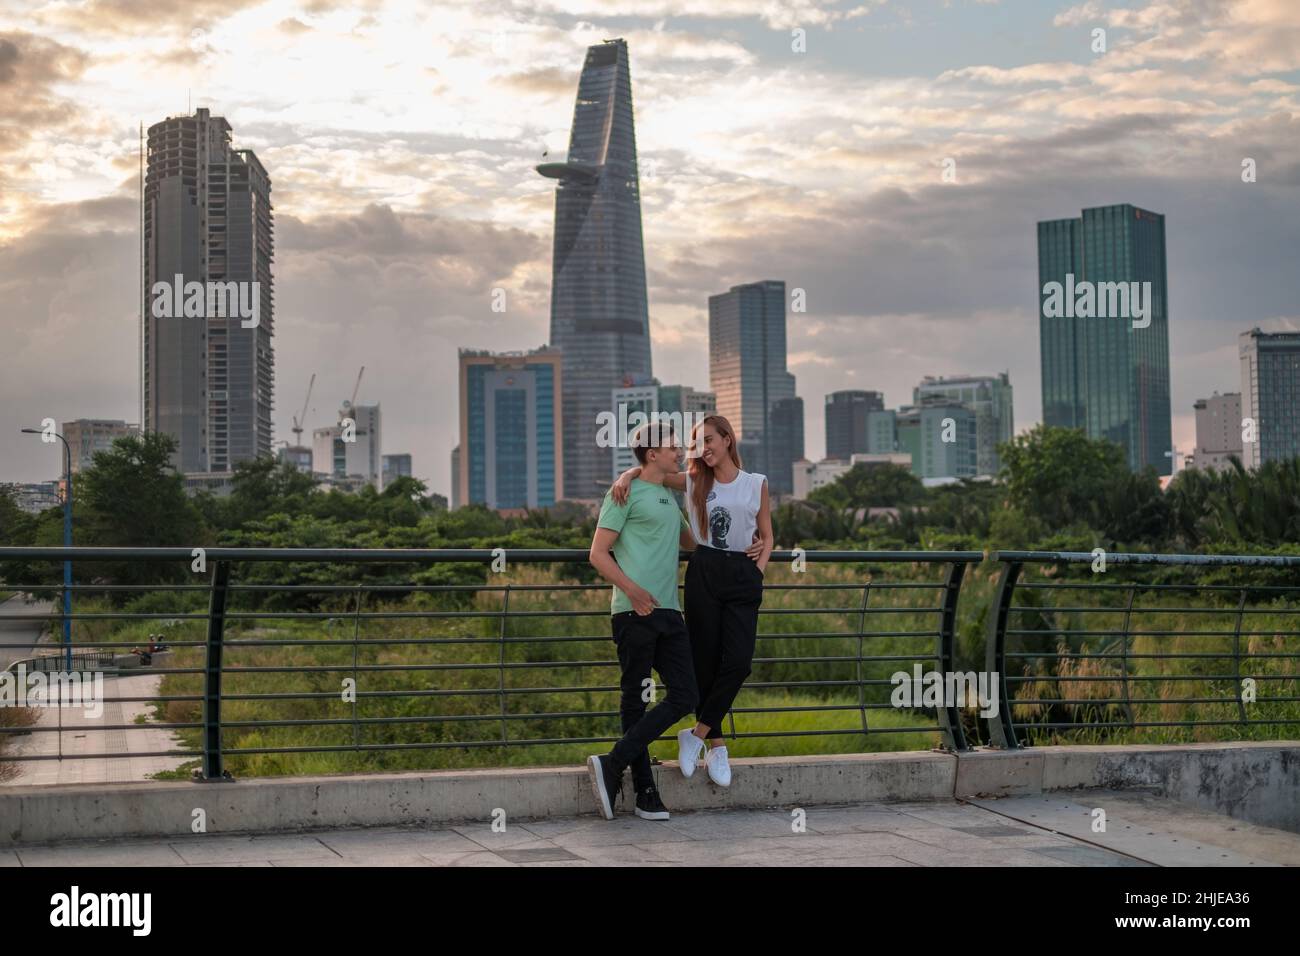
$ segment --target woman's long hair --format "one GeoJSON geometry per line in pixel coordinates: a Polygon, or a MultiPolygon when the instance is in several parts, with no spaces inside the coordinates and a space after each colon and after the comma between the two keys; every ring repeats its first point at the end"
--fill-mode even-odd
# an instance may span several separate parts
{"type": "Polygon", "coordinates": [[[703,539],[709,540],[709,521],[706,500],[714,485],[714,471],[702,460],[702,439],[699,434],[703,426],[710,425],[728,444],[729,458],[739,468],[743,467],[734,432],[726,418],[714,414],[707,416],[694,426],[691,437],[691,449],[693,453],[689,460],[688,471],[691,481],[691,508],[703,539]]]}

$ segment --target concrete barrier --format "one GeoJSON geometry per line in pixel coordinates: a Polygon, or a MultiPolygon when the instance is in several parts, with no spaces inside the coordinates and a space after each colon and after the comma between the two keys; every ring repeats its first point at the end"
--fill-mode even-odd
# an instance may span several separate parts
{"type": "MultiPolygon", "coordinates": [[[[736,759],[731,788],[713,786],[703,768],[687,781],[672,762],[654,768],[666,806],[678,810],[936,801],[962,797],[1024,795],[1055,789],[1142,789],[1253,822],[1300,832],[1300,743],[1211,744],[1161,747],[1048,747],[1009,752],[981,750],[959,755],[941,751],[736,759]]],[[[585,766],[248,779],[222,782],[162,782],[0,788],[0,846],[78,840],[191,835],[200,810],[207,833],[274,832],[325,828],[446,824],[490,820],[499,809],[511,820],[573,817],[597,812],[585,766]]],[[[630,810],[631,786],[625,788],[622,809],[630,810]]]]}

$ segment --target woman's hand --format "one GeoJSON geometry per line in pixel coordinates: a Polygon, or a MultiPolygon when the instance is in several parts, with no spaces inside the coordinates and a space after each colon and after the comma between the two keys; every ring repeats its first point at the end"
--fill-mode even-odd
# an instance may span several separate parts
{"type": "Polygon", "coordinates": [[[626,472],[621,473],[610,487],[610,497],[614,498],[615,505],[627,505],[629,494],[632,494],[632,482],[641,472],[640,468],[628,468],[626,472]]]}

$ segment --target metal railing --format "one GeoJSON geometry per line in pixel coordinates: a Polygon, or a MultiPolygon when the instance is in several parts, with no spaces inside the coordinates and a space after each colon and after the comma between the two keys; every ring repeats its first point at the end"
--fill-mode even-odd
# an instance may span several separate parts
{"type": "MultiPolygon", "coordinates": [[[[609,635],[608,586],[594,577],[584,550],[205,549],[200,562],[189,548],[0,548],[0,561],[75,563],[72,619],[78,654],[109,654],[147,643],[146,631],[161,626],[170,655],[125,674],[164,677],[162,684],[112,701],[155,706],[159,719],[74,725],[77,734],[168,730],[185,744],[159,750],[63,753],[64,726],[0,727],[0,734],[59,734],[58,752],[5,753],[0,760],[163,757],[201,761],[204,779],[221,779],[230,763],[242,772],[293,772],[301,755],[354,755],[344,769],[413,769],[427,765],[483,766],[526,748],[547,748],[546,761],[578,759],[577,747],[618,739],[618,669],[609,635]],[[197,582],[107,583],[94,577],[96,567],[126,562],[149,569],[184,568],[197,582]],[[547,580],[520,567],[556,566],[547,580]]],[[[723,729],[737,739],[786,741],[840,738],[819,748],[873,749],[883,734],[960,751],[981,739],[1005,749],[1045,742],[1152,740],[1151,734],[1260,734],[1300,726],[1300,632],[1292,629],[1300,602],[1300,557],[1106,554],[1107,573],[1093,573],[1097,552],[774,552],[766,580],[754,668],[723,729]],[[897,674],[918,665],[941,674],[975,670],[979,648],[957,646],[984,612],[983,676],[997,688],[997,716],[981,723],[971,707],[949,698],[929,707],[892,700],[897,674]],[[1150,571],[1236,575],[1230,582],[1150,580],[1150,571]],[[986,559],[998,572],[996,585],[967,570],[986,559]],[[822,567],[806,578],[790,571],[799,561],[822,567]]],[[[58,622],[57,612],[5,615],[4,621],[58,622]]],[[[10,583],[7,589],[58,593],[63,585],[10,583]]]]}
{"type": "MultiPolygon", "coordinates": [[[[119,584],[83,583],[72,585],[74,640],[78,652],[144,643],[141,626],[166,620],[172,661],[137,671],[168,678],[167,691],[115,696],[116,703],[159,704],[170,719],[134,723],[105,721],[77,732],[167,730],[189,737],[191,747],[139,752],[9,754],[5,760],[168,756],[202,761],[204,779],[222,778],[228,764],[264,755],[330,754],[395,755],[410,751],[492,751],[605,743],[618,739],[618,666],[609,636],[609,586],[594,578],[583,550],[519,550],[205,549],[200,562],[189,548],[0,548],[0,561],[73,561],[80,581],[105,562],[202,567],[204,583],[119,584]],[[569,566],[560,583],[511,581],[515,567],[540,564],[569,566]],[[144,595],[174,595],[164,610],[133,608],[123,602],[144,595]],[[431,572],[458,570],[473,581],[422,583],[431,572]],[[352,583],[301,583],[326,570],[352,583]],[[498,576],[487,569],[503,557],[508,571],[498,576]],[[207,610],[188,606],[198,594],[207,610]],[[284,575],[262,573],[277,565],[284,575]]],[[[968,746],[957,704],[901,711],[889,701],[892,674],[916,664],[946,672],[954,668],[957,602],[966,568],[984,559],[982,552],[855,552],[774,552],[769,570],[792,561],[846,567],[837,581],[766,581],[753,671],[727,719],[726,734],[739,738],[862,738],[889,733],[962,750],[968,746]],[[887,571],[906,568],[896,581],[887,571]]],[[[16,583],[5,586],[35,593],[57,591],[62,586],[16,583]]],[[[59,733],[64,729],[37,725],[0,733],[59,733]]],[[[56,614],[7,615],[9,621],[47,621],[56,614]]]]}
{"type": "Polygon", "coordinates": [[[1000,682],[998,719],[989,721],[992,744],[1006,749],[1041,741],[1132,738],[1134,731],[1194,732],[1199,728],[1275,728],[1300,726],[1300,631],[1293,629],[1300,610],[1300,585],[1275,581],[1300,581],[1300,556],[1111,554],[1098,552],[993,552],[989,559],[1002,565],[988,617],[985,666],[1000,682]],[[1226,569],[1242,581],[1147,581],[1147,568],[1203,578],[1213,569],[1226,569]],[[1266,573],[1273,581],[1247,580],[1266,573]]]}

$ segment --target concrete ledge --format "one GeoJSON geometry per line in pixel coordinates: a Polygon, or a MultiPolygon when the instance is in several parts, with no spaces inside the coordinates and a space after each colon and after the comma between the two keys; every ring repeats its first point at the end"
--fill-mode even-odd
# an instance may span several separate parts
{"type": "Polygon", "coordinates": [[[954,797],[995,797],[1031,795],[1040,793],[1043,789],[1044,755],[1038,748],[1012,751],[979,748],[971,752],[959,754],[954,797]]]}
{"type": "Polygon", "coordinates": [[[1064,746],[1033,748],[1044,757],[1042,789],[1081,789],[1140,790],[1260,825],[1300,833],[1300,743],[1288,741],[1175,745],[1089,746],[1064,746]]]}
{"type": "MultiPolygon", "coordinates": [[[[512,820],[569,817],[597,812],[585,766],[284,778],[256,778],[220,783],[167,782],[102,785],[62,785],[0,789],[0,846],[78,840],[190,835],[197,810],[202,810],[208,833],[289,831],[326,828],[445,824],[466,821],[489,821],[499,807],[512,820]]],[[[654,768],[665,803],[674,810],[951,800],[958,760],[950,753],[923,752],[742,759],[733,761],[733,785],[725,790],[712,784],[702,768],[688,781],[673,762],[654,768]]],[[[630,782],[624,790],[624,808],[631,804],[630,782]]]]}
{"type": "MultiPolygon", "coordinates": [[[[1300,833],[1300,742],[1254,742],[1159,746],[1059,746],[1015,751],[979,750],[959,755],[939,751],[743,759],[733,761],[733,784],[728,790],[712,785],[702,767],[687,781],[672,761],[654,769],[665,803],[673,810],[817,806],[936,801],[961,797],[1030,795],[1050,790],[1140,790],[1264,826],[1300,833]]],[[[510,821],[571,817],[597,813],[585,766],[254,779],[218,783],[161,782],[97,785],[16,786],[0,788],[0,846],[83,840],[191,835],[197,809],[203,811],[207,833],[238,833],[410,825],[435,826],[490,819],[499,808],[510,821]]],[[[624,792],[623,810],[630,807],[631,785],[624,792]]]]}

